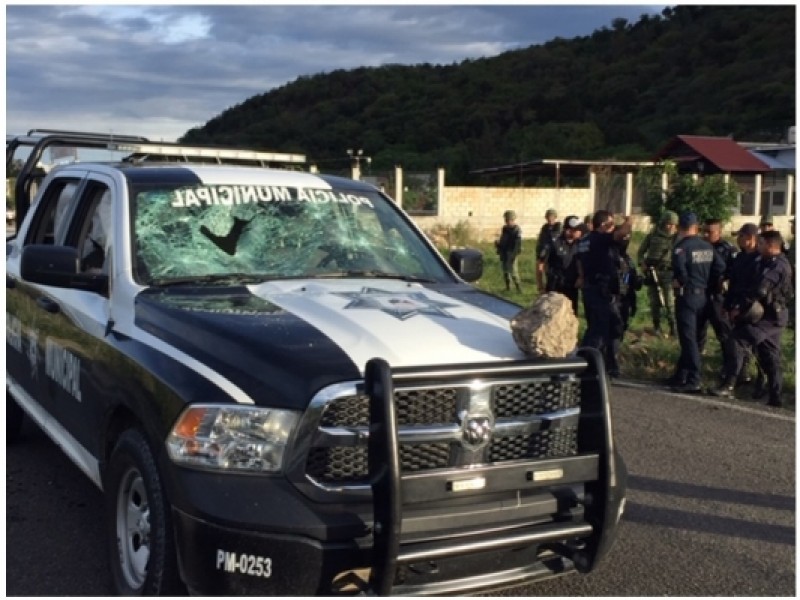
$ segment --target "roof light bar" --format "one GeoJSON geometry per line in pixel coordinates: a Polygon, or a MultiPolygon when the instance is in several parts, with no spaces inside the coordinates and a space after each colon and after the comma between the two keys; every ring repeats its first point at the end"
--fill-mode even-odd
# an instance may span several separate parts
{"type": "Polygon", "coordinates": [[[305,155],[283,153],[263,152],[249,150],[227,149],[207,147],[195,147],[148,143],[110,143],[106,146],[111,150],[129,152],[136,155],[148,155],[190,158],[211,158],[219,161],[228,160],[256,161],[268,163],[281,163],[302,164],[306,163],[305,155]]]}

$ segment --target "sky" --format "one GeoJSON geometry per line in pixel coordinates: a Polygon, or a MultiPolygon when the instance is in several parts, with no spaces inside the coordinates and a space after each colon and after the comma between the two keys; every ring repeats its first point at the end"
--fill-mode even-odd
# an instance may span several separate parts
{"type": "Polygon", "coordinates": [[[644,14],[660,15],[665,5],[605,4],[402,4],[202,4],[47,4],[5,4],[6,134],[22,134],[35,127],[139,135],[155,140],[174,141],[193,127],[201,126],[230,107],[301,77],[338,70],[394,64],[452,64],[545,43],[557,37],[568,39],[587,35],[621,17],[635,23],[644,14]]]}

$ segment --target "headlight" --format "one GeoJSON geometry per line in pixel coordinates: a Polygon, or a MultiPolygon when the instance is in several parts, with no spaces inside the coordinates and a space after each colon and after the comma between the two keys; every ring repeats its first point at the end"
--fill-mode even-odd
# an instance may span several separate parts
{"type": "Polygon", "coordinates": [[[171,459],[178,464],[203,468],[269,473],[279,472],[282,466],[285,448],[299,417],[298,413],[291,411],[239,405],[196,405],[189,407],[181,414],[167,439],[167,448],[171,459]]]}

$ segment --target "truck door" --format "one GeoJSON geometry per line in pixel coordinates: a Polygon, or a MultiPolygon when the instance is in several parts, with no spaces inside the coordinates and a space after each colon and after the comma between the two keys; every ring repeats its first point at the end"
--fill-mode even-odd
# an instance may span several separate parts
{"type": "Polygon", "coordinates": [[[47,301],[47,292],[43,291],[41,286],[24,282],[19,278],[19,257],[23,243],[28,244],[53,244],[62,242],[65,234],[67,216],[74,205],[74,200],[81,183],[81,176],[55,179],[33,207],[32,226],[27,231],[25,240],[19,239],[7,244],[7,262],[6,269],[7,285],[6,300],[7,344],[6,365],[8,386],[18,386],[26,396],[29,410],[41,409],[49,405],[44,374],[44,340],[54,324],[53,316],[42,307],[47,301]]]}
{"type": "MultiPolygon", "coordinates": [[[[96,292],[30,284],[29,303],[39,348],[39,399],[64,439],[65,450],[73,456],[91,477],[97,477],[98,433],[103,410],[99,403],[104,393],[100,388],[108,389],[107,372],[108,346],[103,343],[109,315],[109,298],[96,292]]],[[[69,207],[64,212],[67,222],[58,224],[55,239],[60,244],[78,248],[82,269],[109,273],[113,215],[112,180],[92,174],[83,180],[69,207]]],[[[39,239],[41,235],[38,229],[26,237],[26,242],[39,239]]]]}

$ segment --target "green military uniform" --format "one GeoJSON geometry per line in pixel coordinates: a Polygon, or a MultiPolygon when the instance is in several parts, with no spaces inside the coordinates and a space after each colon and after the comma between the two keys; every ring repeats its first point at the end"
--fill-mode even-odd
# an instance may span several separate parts
{"type": "Polygon", "coordinates": [[[516,217],[516,213],[511,210],[506,210],[503,216],[506,222],[501,231],[501,236],[495,243],[496,248],[501,264],[507,292],[510,288],[512,280],[517,291],[521,291],[517,260],[522,250],[522,235],[521,228],[515,223],[516,217]]]}
{"type": "Polygon", "coordinates": [[[672,223],[678,225],[678,215],[671,211],[666,211],[659,220],[659,226],[645,237],[638,251],[637,257],[645,277],[653,325],[657,333],[661,333],[661,324],[662,316],[666,319],[670,335],[675,336],[675,326],[673,292],[672,286],[673,274],[671,263],[672,250],[678,234],[666,232],[666,225],[672,223]]]}

